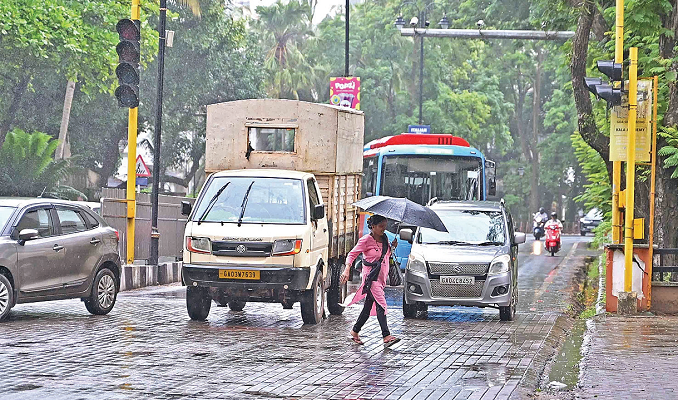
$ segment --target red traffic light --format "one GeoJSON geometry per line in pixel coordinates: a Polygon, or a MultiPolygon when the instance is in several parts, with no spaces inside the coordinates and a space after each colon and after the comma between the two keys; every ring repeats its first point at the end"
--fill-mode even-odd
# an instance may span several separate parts
{"type": "Polygon", "coordinates": [[[116,29],[119,35],[120,40],[140,41],[140,30],[138,25],[133,20],[129,19],[120,19],[116,26],[116,29]]]}

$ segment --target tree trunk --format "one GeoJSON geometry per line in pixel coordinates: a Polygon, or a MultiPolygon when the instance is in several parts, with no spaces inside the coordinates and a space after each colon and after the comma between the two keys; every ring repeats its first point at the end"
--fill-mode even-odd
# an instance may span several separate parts
{"type": "Polygon", "coordinates": [[[4,141],[6,135],[11,127],[23,97],[27,89],[32,77],[31,73],[26,73],[13,87],[11,97],[11,102],[6,115],[0,126],[0,146],[4,141]]]}
{"type": "Polygon", "coordinates": [[[55,160],[64,159],[64,151],[67,141],[68,123],[69,125],[70,114],[72,103],[75,87],[75,82],[70,79],[67,83],[62,115],[62,119],[60,129],[58,141],[59,143],[55,153],[55,160]]]}

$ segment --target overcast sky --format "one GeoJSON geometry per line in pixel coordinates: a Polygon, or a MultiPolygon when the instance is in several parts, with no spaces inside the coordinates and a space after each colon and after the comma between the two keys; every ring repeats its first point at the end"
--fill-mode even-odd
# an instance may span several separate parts
{"type": "MultiPolygon", "coordinates": [[[[331,11],[333,7],[337,6],[341,6],[345,4],[345,0],[319,0],[317,6],[315,15],[313,23],[317,24],[331,11]]],[[[258,5],[267,6],[273,4],[278,0],[249,0],[253,11],[258,5]]],[[[355,1],[351,1],[351,3],[355,3],[355,1]]]]}

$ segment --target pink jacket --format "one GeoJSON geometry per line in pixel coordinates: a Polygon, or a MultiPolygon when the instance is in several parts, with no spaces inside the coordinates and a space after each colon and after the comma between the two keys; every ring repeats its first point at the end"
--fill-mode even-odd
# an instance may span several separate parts
{"type": "MultiPolygon", "coordinates": [[[[351,266],[359,254],[362,253],[365,260],[369,262],[375,262],[380,258],[382,249],[382,243],[374,239],[371,234],[367,234],[359,239],[358,243],[354,247],[347,256],[345,266],[351,266]]],[[[384,291],[389,270],[389,259],[391,252],[390,245],[383,259],[379,276],[371,285],[371,292],[377,303],[383,307],[386,312],[387,308],[384,291]]],[[[371,267],[363,264],[362,271],[362,281],[354,298],[348,305],[352,305],[360,301],[366,297],[362,292],[363,286],[367,277],[371,271],[371,267]]],[[[373,305],[371,312],[372,317],[376,315],[376,305],[373,305]]]]}

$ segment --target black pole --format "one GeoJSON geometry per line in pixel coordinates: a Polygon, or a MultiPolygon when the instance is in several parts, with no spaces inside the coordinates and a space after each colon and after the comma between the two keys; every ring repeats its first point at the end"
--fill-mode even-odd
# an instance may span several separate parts
{"type": "Polygon", "coordinates": [[[158,60],[157,110],[155,127],[153,172],[152,170],[153,180],[151,203],[152,207],[151,228],[150,265],[158,265],[159,255],[159,238],[160,234],[158,228],[158,206],[160,175],[160,157],[161,135],[162,109],[163,82],[164,74],[164,60],[166,20],[166,0],[160,0],[160,16],[158,28],[159,37],[158,60]]]}
{"type": "Polygon", "coordinates": [[[350,0],[346,0],[345,9],[345,77],[349,77],[349,26],[350,4],[350,0]]]}
{"type": "MultiPolygon", "coordinates": [[[[424,42],[423,44],[424,36],[420,34],[420,66],[419,89],[419,125],[423,124],[422,123],[422,119],[423,97],[423,80],[424,58],[424,42]]],[[[425,19],[426,17],[425,12],[419,15],[422,17],[419,22],[420,26],[425,25],[425,19]]]]}

